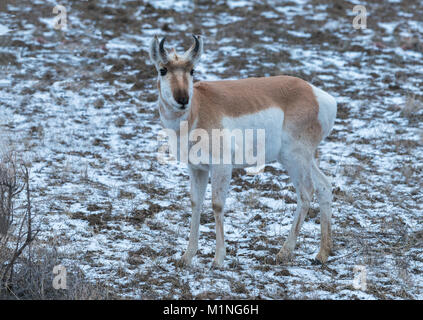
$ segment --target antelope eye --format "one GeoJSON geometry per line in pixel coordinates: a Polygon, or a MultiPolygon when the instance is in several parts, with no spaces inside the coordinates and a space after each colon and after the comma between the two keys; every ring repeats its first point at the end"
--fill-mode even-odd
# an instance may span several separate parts
{"type": "Polygon", "coordinates": [[[193,68],[190,72],[191,76],[193,76],[195,71],[193,68]]]}
{"type": "Polygon", "coordinates": [[[160,72],[161,76],[165,76],[166,75],[168,70],[166,68],[162,68],[161,70],[160,68],[160,72]]]}

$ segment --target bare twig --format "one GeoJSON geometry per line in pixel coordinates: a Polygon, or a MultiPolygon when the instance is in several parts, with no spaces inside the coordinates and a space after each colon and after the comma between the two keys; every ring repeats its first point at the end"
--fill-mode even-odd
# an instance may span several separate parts
{"type": "Polygon", "coordinates": [[[17,163],[15,154],[9,153],[0,158],[0,230],[1,250],[4,254],[2,263],[0,266],[0,280],[3,287],[13,294],[11,283],[13,283],[13,277],[16,263],[26,248],[32,243],[38,232],[34,232],[32,226],[33,220],[31,206],[31,200],[29,176],[29,170],[24,164],[20,173],[17,168],[17,163]],[[24,213],[20,217],[15,208],[15,202],[23,190],[26,190],[26,204],[24,213]],[[17,224],[12,230],[12,226],[18,217],[17,224]]]}

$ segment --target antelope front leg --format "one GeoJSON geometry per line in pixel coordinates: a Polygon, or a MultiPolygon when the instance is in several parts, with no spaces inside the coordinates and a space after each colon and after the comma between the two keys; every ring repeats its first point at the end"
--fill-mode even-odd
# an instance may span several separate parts
{"type": "Polygon", "coordinates": [[[182,257],[180,261],[180,265],[187,266],[191,264],[192,259],[195,255],[198,249],[199,231],[200,216],[206,188],[208,182],[209,172],[190,168],[191,194],[191,200],[192,214],[188,247],[186,251],[182,257]]]}
{"type": "Polygon", "coordinates": [[[212,168],[211,176],[212,192],[212,205],[214,213],[215,218],[216,232],[216,247],[215,256],[213,262],[213,267],[222,267],[226,252],[224,240],[224,206],[230,183],[232,171],[232,167],[228,165],[223,165],[221,166],[216,166],[212,168]]]}

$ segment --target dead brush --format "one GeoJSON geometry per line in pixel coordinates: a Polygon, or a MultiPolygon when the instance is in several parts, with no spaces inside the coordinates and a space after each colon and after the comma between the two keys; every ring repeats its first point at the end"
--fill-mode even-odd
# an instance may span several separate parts
{"type": "Polygon", "coordinates": [[[6,289],[11,292],[12,288],[13,278],[20,259],[25,249],[30,246],[39,231],[33,230],[33,220],[31,208],[31,199],[29,183],[29,169],[24,165],[19,165],[16,159],[16,154],[12,152],[7,152],[0,156],[0,253],[0,290],[6,289]],[[24,189],[26,194],[26,203],[22,210],[16,210],[16,203],[24,189]]]}
{"type": "Polygon", "coordinates": [[[103,284],[94,284],[87,282],[82,272],[77,266],[70,269],[67,290],[57,290],[53,288],[53,268],[60,264],[60,258],[57,252],[55,245],[50,243],[48,250],[35,242],[39,229],[34,228],[34,217],[32,211],[30,185],[30,172],[26,165],[19,163],[15,152],[2,152],[0,156],[0,300],[7,299],[109,299],[109,289],[103,284]]]}

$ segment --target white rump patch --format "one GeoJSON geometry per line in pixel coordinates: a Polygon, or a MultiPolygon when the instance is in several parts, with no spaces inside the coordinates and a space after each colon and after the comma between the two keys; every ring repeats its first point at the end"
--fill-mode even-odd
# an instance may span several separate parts
{"type": "Polygon", "coordinates": [[[337,103],[334,97],[322,90],[312,85],[311,85],[314,93],[317,99],[319,105],[319,109],[318,118],[322,128],[324,138],[328,136],[331,131],[333,127],[336,115],[337,109],[337,103]]]}

